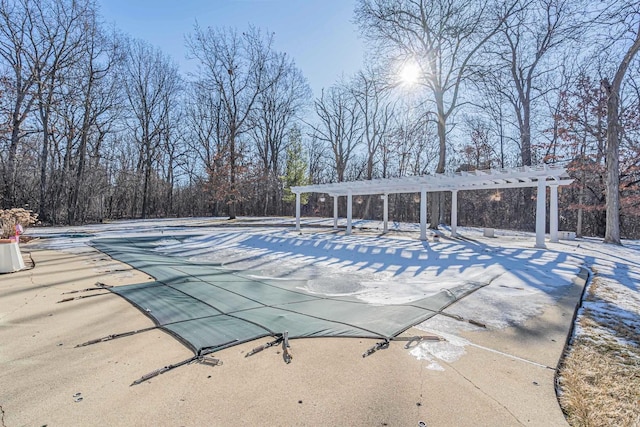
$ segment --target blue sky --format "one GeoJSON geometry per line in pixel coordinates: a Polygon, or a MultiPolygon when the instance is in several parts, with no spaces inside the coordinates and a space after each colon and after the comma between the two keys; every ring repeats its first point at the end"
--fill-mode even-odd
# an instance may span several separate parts
{"type": "Polygon", "coordinates": [[[202,28],[229,26],[242,30],[250,24],[275,33],[276,48],[291,55],[306,76],[316,96],[320,93],[321,88],[330,86],[342,74],[351,75],[361,68],[364,48],[353,21],[354,0],[131,0],[99,0],[101,14],[106,22],[114,24],[118,29],[135,37],[145,40],[158,47],[175,59],[184,73],[190,69],[189,61],[185,59],[184,35],[193,31],[196,20],[202,28]]]}

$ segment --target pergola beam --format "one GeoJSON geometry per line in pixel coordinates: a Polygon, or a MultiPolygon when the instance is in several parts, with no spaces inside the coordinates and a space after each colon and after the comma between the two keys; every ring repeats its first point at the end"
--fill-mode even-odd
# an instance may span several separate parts
{"type": "MultiPolygon", "coordinates": [[[[324,193],[334,196],[346,196],[349,190],[353,196],[363,195],[398,194],[419,193],[423,187],[426,187],[428,192],[449,191],[469,191],[533,187],[537,187],[538,180],[496,183],[492,181],[482,181],[474,183],[464,183],[457,185],[395,185],[391,186],[379,185],[353,185],[339,190],[318,186],[312,186],[317,188],[311,188],[306,186],[292,187],[292,191],[324,193]]],[[[549,186],[555,183],[562,186],[571,184],[574,179],[544,180],[549,186]]],[[[368,181],[357,181],[349,184],[366,182],[368,181]]],[[[325,184],[329,186],[334,184],[325,184]]]]}

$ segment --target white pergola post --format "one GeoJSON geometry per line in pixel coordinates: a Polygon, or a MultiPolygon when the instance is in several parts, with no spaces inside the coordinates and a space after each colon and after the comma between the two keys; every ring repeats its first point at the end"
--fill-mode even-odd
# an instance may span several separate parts
{"type": "Polygon", "coordinates": [[[546,248],[545,241],[546,206],[546,179],[542,177],[538,178],[537,193],[536,222],[536,242],[535,247],[540,248],[546,248]]]}
{"type": "Polygon", "coordinates": [[[347,198],[347,222],[346,235],[350,235],[352,230],[352,191],[348,189],[347,198]]]}
{"type": "Polygon", "coordinates": [[[550,186],[550,241],[554,243],[558,242],[558,183],[551,183],[550,186]]]}
{"type": "Polygon", "coordinates": [[[386,192],[383,196],[383,232],[386,233],[388,232],[388,195],[386,192]]]}
{"type": "Polygon", "coordinates": [[[333,229],[337,229],[338,223],[338,196],[334,194],[333,199],[333,229]]]}
{"type": "Polygon", "coordinates": [[[298,192],[296,192],[296,219],[295,231],[300,231],[300,219],[301,199],[301,194],[298,192]]]}
{"type": "Polygon", "coordinates": [[[420,205],[420,240],[427,240],[426,233],[427,208],[427,192],[425,187],[421,188],[420,205]]]}
{"type": "Polygon", "coordinates": [[[451,219],[451,236],[456,238],[457,234],[457,198],[458,190],[452,190],[452,196],[451,219]]]}

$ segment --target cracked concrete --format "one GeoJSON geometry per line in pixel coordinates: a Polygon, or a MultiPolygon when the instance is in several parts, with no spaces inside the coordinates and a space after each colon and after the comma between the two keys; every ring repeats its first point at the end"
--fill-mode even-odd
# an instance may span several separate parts
{"type": "Polygon", "coordinates": [[[465,356],[453,362],[442,361],[443,371],[426,370],[429,360],[418,360],[398,342],[364,359],[361,353],[373,343],[369,340],[336,338],[296,340],[291,343],[295,358],[291,364],[283,364],[279,346],[245,359],[246,352],[268,340],[247,343],[215,353],[225,365],[213,367],[202,364],[187,365],[130,388],[130,382],[155,369],[188,358],[193,354],[168,334],[156,329],[129,337],[79,348],[73,346],[101,336],[153,326],[148,318],[116,295],[55,304],[64,292],[92,287],[98,281],[114,286],[150,280],[148,276],[132,269],[130,276],[96,272],[96,253],[70,254],[54,251],[33,251],[38,268],[0,277],[0,369],[2,425],[179,425],[236,425],[240,424],[301,425],[415,425],[421,421],[430,426],[449,425],[467,426],[566,425],[554,394],[554,370],[521,361],[510,354],[552,367],[560,356],[571,321],[572,307],[579,296],[579,286],[556,305],[524,324],[500,330],[468,331],[460,334],[477,346],[467,346],[465,356]],[[501,350],[504,354],[488,351],[480,347],[501,350]],[[82,392],[82,402],[73,399],[82,392]]]}

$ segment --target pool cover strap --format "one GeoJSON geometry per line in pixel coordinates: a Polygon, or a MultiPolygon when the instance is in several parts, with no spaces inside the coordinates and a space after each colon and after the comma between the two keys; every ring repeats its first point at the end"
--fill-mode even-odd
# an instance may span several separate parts
{"type": "Polygon", "coordinates": [[[121,333],[113,334],[103,337],[95,339],[76,345],[76,347],[82,347],[112,340],[133,335],[140,333],[145,332],[152,330],[158,329],[158,326],[149,327],[137,330],[129,331],[121,333]]]}
{"type": "Polygon", "coordinates": [[[274,340],[257,347],[245,354],[245,357],[248,357],[260,352],[268,348],[275,346],[279,344],[283,341],[283,338],[281,334],[280,336],[274,340]]]}
{"type": "Polygon", "coordinates": [[[220,345],[215,349],[213,349],[207,352],[205,351],[192,357],[176,363],[174,364],[167,365],[142,376],[141,378],[132,382],[131,386],[137,385],[143,382],[176,368],[192,363],[199,361],[213,366],[217,366],[222,364],[219,359],[208,358],[207,355],[217,350],[217,348],[227,346],[233,342],[229,342],[220,345]]]}

